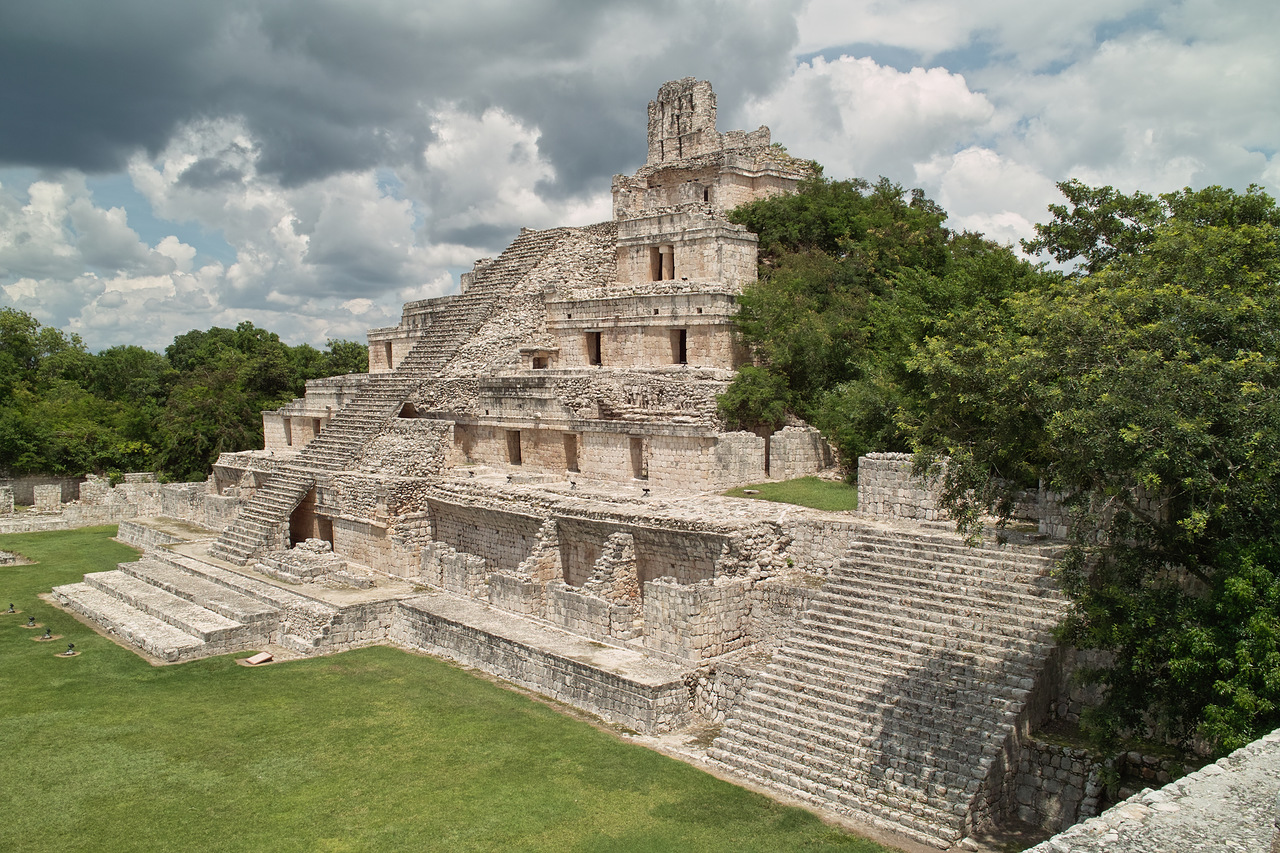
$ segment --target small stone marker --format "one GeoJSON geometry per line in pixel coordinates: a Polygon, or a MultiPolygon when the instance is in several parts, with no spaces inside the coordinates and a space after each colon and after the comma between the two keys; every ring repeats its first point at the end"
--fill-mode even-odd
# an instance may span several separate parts
{"type": "Polygon", "coordinates": [[[13,603],[9,603],[8,610],[4,612],[8,614],[14,614],[18,611],[16,611],[13,603]]]}
{"type": "Polygon", "coordinates": [[[76,656],[78,653],[74,650],[75,648],[74,643],[69,643],[66,651],[60,654],[59,656],[66,656],[64,657],[76,656]]]}
{"type": "Polygon", "coordinates": [[[46,640],[52,640],[51,628],[46,628],[44,635],[39,639],[46,640]]]}
{"type": "Polygon", "coordinates": [[[257,666],[269,662],[273,660],[273,655],[267,652],[261,652],[245,659],[245,663],[252,666],[257,666]]]}
{"type": "Polygon", "coordinates": [[[37,627],[35,621],[35,616],[30,616],[27,624],[25,627],[29,628],[33,628],[37,627]]]}
{"type": "Polygon", "coordinates": [[[743,489],[742,492],[745,495],[755,495],[760,494],[760,491],[755,489],[743,489]]]}

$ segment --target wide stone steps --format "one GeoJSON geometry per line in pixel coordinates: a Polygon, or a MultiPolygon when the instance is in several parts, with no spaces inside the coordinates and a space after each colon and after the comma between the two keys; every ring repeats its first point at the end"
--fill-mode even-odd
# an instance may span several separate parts
{"type": "Polygon", "coordinates": [[[712,758],[725,764],[732,764],[737,772],[767,787],[786,790],[793,796],[818,806],[835,807],[873,824],[899,832],[919,842],[935,846],[949,846],[950,842],[962,834],[960,826],[963,819],[945,812],[914,810],[888,798],[878,799],[882,792],[878,787],[863,795],[846,790],[839,785],[841,773],[825,774],[811,770],[807,765],[772,756],[768,764],[755,754],[731,752],[714,748],[708,752],[712,758]]]}
{"type": "Polygon", "coordinates": [[[973,691],[988,700],[1025,700],[1027,689],[1022,680],[1009,676],[993,678],[991,668],[977,666],[970,660],[950,660],[917,656],[878,655],[879,649],[873,648],[840,654],[824,643],[799,637],[789,646],[785,659],[793,671],[801,671],[829,678],[832,684],[905,672],[926,672],[940,679],[944,678],[957,685],[958,689],[973,691]]]}
{"type": "MultiPolygon", "coordinates": [[[[893,795],[898,803],[931,811],[938,817],[954,815],[954,805],[946,797],[946,792],[954,788],[977,788],[969,767],[962,773],[949,771],[931,772],[928,778],[917,778],[910,771],[912,760],[890,757],[881,764],[868,763],[867,758],[879,758],[884,754],[866,750],[862,756],[850,756],[844,745],[836,738],[816,736],[802,729],[782,723],[780,729],[784,734],[783,740],[765,740],[769,747],[763,751],[746,742],[737,745],[761,763],[777,765],[786,762],[808,770],[804,775],[810,778],[825,776],[824,783],[850,797],[873,798],[882,790],[893,795]]],[[[743,730],[758,740],[774,729],[747,724],[743,730]]]]}
{"type": "Polygon", "coordinates": [[[53,595],[59,603],[93,621],[151,655],[170,662],[202,656],[208,643],[162,620],[141,611],[116,597],[83,583],[54,587],[53,595]]]}
{"type": "Polygon", "coordinates": [[[811,612],[816,623],[844,625],[874,632],[881,625],[892,635],[928,641],[927,637],[948,637],[979,644],[1003,644],[1006,638],[1009,642],[1026,642],[1028,633],[1043,628],[1045,624],[1011,615],[1003,618],[997,613],[953,612],[927,607],[925,602],[917,603],[881,599],[861,604],[850,599],[839,602],[829,599],[811,601],[811,612]]]}
{"type": "Polygon", "coordinates": [[[244,624],[228,618],[191,601],[176,596],[119,570],[86,574],[84,583],[123,602],[136,609],[164,621],[206,643],[225,642],[237,633],[248,635],[244,624]]]}
{"type": "Polygon", "coordinates": [[[735,706],[710,753],[713,759],[796,795],[818,798],[854,813],[871,814],[931,843],[956,841],[970,827],[979,789],[1024,707],[1051,646],[1049,632],[1066,607],[1051,578],[1052,554],[1036,549],[970,549],[952,535],[868,530],[841,559],[829,581],[814,595],[800,623],[735,706]]]}
{"type": "Polygon", "coordinates": [[[873,570],[889,577],[906,578],[926,584],[935,583],[940,576],[957,579],[968,579],[972,584],[985,588],[994,589],[1006,586],[1033,597],[1058,594],[1057,582],[1048,574],[1049,568],[1044,569],[1043,574],[1013,567],[976,563],[957,563],[938,558],[881,553],[877,550],[850,551],[842,560],[852,569],[873,570]]]}
{"type": "MultiPolygon", "coordinates": [[[[977,624],[971,616],[955,616],[956,625],[948,625],[937,619],[919,619],[909,605],[896,608],[896,612],[878,612],[871,608],[824,600],[808,612],[812,630],[819,632],[824,642],[844,652],[858,652],[868,644],[893,656],[902,651],[928,656],[963,656],[973,659],[975,663],[1000,665],[1013,654],[1040,655],[1046,650],[1050,637],[1039,629],[1044,623],[1033,623],[1007,636],[969,627],[977,624]]],[[[794,637],[816,637],[807,632],[796,632],[794,637]]]]}
{"type": "Polygon", "coordinates": [[[895,728],[933,746],[952,743],[957,732],[980,731],[981,725],[1000,720],[1009,711],[1011,700],[984,700],[971,690],[930,693],[926,685],[906,686],[901,683],[865,683],[849,682],[841,685],[847,692],[824,690],[802,680],[804,670],[796,670],[797,677],[787,678],[776,672],[763,674],[753,688],[744,707],[768,708],[770,715],[810,716],[815,730],[826,724],[834,725],[833,735],[839,733],[849,743],[858,743],[862,733],[850,730],[850,724],[866,714],[895,719],[895,728]],[[939,726],[937,716],[945,712],[951,715],[946,728],[939,726]]]}
{"type": "Polygon", "coordinates": [[[198,602],[203,606],[228,618],[244,624],[273,623],[278,617],[280,611],[277,607],[196,574],[181,569],[170,563],[145,558],[136,562],[120,564],[119,569],[149,584],[186,600],[198,602]]]}
{"type": "Polygon", "coordinates": [[[995,590],[975,590],[971,587],[956,585],[949,593],[940,589],[914,588],[906,584],[871,575],[847,576],[838,577],[824,585],[822,599],[830,596],[834,599],[855,592],[863,599],[869,601],[895,601],[923,599],[929,604],[931,612],[962,613],[987,613],[998,612],[1004,615],[1039,621],[1059,607],[1061,602],[1019,595],[1015,592],[995,590]]]}

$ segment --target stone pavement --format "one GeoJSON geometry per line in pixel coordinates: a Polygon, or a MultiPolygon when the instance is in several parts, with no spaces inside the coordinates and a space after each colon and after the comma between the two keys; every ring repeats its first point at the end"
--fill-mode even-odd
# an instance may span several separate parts
{"type": "Polygon", "coordinates": [[[1280,789],[1280,729],[1229,755],[1158,790],[1144,790],[1098,816],[1073,827],[1036,846],[1027,853],[1187,853],[1206,851],[1229,851],[1233,853],[1264,853],[1278,849],[1273,846],[1277,815],[1277,793],[1280,789]]]}

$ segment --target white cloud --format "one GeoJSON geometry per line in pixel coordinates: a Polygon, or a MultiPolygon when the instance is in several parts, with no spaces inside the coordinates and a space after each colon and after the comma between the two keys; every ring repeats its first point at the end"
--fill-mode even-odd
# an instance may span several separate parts
{"type": "Polygon", "coordinates": [[[940,152],[949,152],[979,134],[990,132],[998,118],[995,109],[983,94],[970,91],[963,76],[938,68],[901,72],[866,59],[843,57],[830,63],[819,58],[798,66],[783,86],[765,98],[749,102],[743,110],[745,125],[770,124],[774,139],[787,145],[794,155],[820,161],[832,176],[888,177],[899,181],[908,180],[916,163],[927,161],[940,152]]]}

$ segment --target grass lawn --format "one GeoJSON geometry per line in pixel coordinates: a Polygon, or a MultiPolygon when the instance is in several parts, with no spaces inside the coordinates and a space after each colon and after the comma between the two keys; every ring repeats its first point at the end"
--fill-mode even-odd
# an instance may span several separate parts
{"type": "Polygon", "coordinates": [[[804,810],[791,809],[604,732],[439,661],[384,647],[251,669],[235,665],[230,656],[165,667],[153,667],[36,598],[37,593],[136,557],[136,551],[109,540],[115,528],[0,536],[0,549],[20,552],[38,563],[0,569],[0,611],[12,600],[22,615],[0,617],[0,850],[79,851],[364,851],[368,850],[747,851],[813,850],[880,851],[888,849],[828,827],[804,810]],[[21,628],[30,615],[65,638],[52,644],[32,641],[43,632],[21,628]],[[57,658],[74,641],[80,657],[57,658]]]}
{"type": "Polygon", "coordinates": [[[763,483],[725,491],[726,496],[750,498],[798,505],[826,511],[851,511],[857,508],[857,487],[841,481],[827,481],[814,476],[809,476],[788,481],[763,483]],[[746,490],[758,491],[758,494],[745,494],[746,490]]]}

